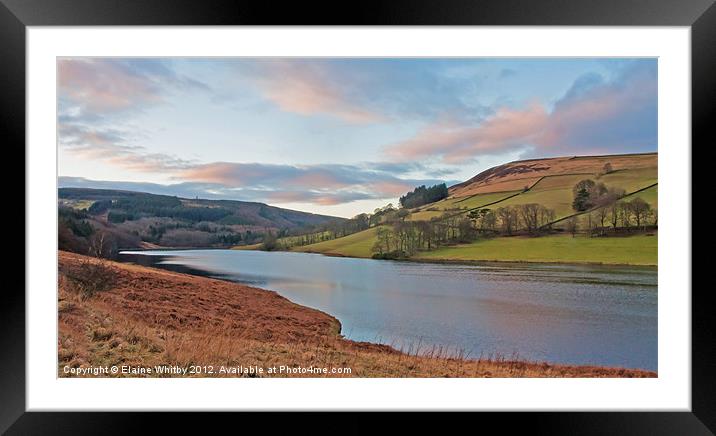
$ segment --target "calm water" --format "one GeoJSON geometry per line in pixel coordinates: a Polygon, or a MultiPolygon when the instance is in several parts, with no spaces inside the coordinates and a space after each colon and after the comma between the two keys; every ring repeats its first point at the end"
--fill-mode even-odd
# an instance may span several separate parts
{"type": "Polygon", "coordinates": [[[188,250],[184,251],[165,251],[123,252],[122,259],[226,279],[276,291],[296,303],[321,310],[338,318],[343,326],[342,333],[350,339],[384,343],[405,349],[421,344],[421,351],[436,345],[449,346],[451,350],[461,350],[473,357],[499,354],[509,357],[516,353],[520,358],[561,363],[609,365],[657,370],[657,271],[648,268],[535,265],[451,265],[329,257],[315,254],[224,250],[188,250]]]}

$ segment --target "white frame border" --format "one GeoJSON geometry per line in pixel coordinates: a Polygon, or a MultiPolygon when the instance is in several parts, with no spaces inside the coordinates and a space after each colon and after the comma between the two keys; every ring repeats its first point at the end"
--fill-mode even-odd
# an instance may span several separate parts
{"type": "Polygon", "coordinates": [[[305,410],[309,409],[342,410],[418,409],[445,410],[691,410],[691,136],[690,27],[331,27],[327,28],[297,27],[27,27],[27,88],[26,211],[27,221],[26,280],[27,410],[305,410]],[[153,56],[210,57],[214,56],[515,57],[659,57],[659,202],[670,206],[660,210],[658,341],[659,378],[653,379],[82,379],[57,378],[56,299],[57,244],[55,216],[57,179],[55,59],[61,56],[153,56]]]}

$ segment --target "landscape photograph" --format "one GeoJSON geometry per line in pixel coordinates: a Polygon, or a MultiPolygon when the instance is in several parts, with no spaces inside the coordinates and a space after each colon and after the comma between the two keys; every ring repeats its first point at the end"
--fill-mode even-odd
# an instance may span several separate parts
{"type": "Polygon", "coordinates": [[[57,377],[88,377],[585,378],[658,378],[658,62],[656,58],[427,58],[251,57],[189,58],[57,57],[57,377]]]}

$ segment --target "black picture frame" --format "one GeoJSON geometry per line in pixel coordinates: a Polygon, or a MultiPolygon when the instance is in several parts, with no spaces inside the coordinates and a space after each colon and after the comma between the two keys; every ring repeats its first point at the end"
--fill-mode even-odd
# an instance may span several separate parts
{"type": "MultiPolygon", "coordinates": [[[[172,0],[117,1],[109,0],[0,0],[0,124],[4,133],[4,150],[13,152],[12,162],[25,162],[25,82],[26,26],[205,25],[491,25],[570,26],[691,26],[692,94],[692,144],[702,148],[714,144],[713,123],[716,103],[716,7],[713,0],[668,1],[664,0],[556,0],[539,2],[522,0],[443,0],[439,2],[409,0],[367,1],[328,5],[320,3],[229,0],[204,1],[172,0]]],[[[708,302],[709,286],[692,293],[692,412],[520,413],[518,420],[493,413],[480,415],[479,427],[485,429],[496,423],[504,431],[527,426],[531,433],[610,434],[713,434],[716,430],[715,370],[713,334],[716,330],[711,306],[708,302]]],[[[5,284],[0,311],[0,431],[10,434],[86,433],[125,434],[138,428],[138,421],[159,419],[184,429],[201,428],[227,420],[237,425],[237,416],[224,414],[76,413],[25,412],[25,294],[24,277],[16,287],[5,284]]],[[[351,420],[350,431],[371,429],[371,420],[351,420]]],[[[5,186],[19,198],[20,189],[13,184],[5,186]]],[[[13,217],[13,228],[18,228],[18,217],[13,217]]],[[[293,416],[290,425],[297,426],[293,416]]],[[[282,420],[271,420],[273,426],[282,420]]]]}

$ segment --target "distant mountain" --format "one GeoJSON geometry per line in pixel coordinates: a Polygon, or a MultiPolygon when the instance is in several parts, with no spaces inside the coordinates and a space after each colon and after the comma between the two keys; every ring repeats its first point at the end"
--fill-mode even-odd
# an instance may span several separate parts
{"type": "Polygon", "coordinates": [[[182,219],[190,221],[207,221],[230,225],[242,225],[259,226],[277,229],[284,229],[321,224],[334,220],[343,220],[343,218],[309,213],[271,206],[261,203],[230,200],[220,200],[192,199],[130,191],[81,188],[59,188],[58,196],[61,200],[84,201],[90,204],[89,211],[98,210],[127,214],[129,218],[152,217],[166,217],[182,219]]]}
{"type": "Polygon", "coordinates": [[[226,200],[193,199],[131,191],[82,188],[58,188],[58,203],[60,218],[60,248],[78,252],[85,252],[90,244],[90,238],[100,230],[112,235],[115,245],[122,248],[149,247],[188,247],[229,246],[259,242],[267,232],[279,235],[312,231],[330,223],[341,222],[344,218],[313,214],[270,206],[262,203],[226,200]]]}

